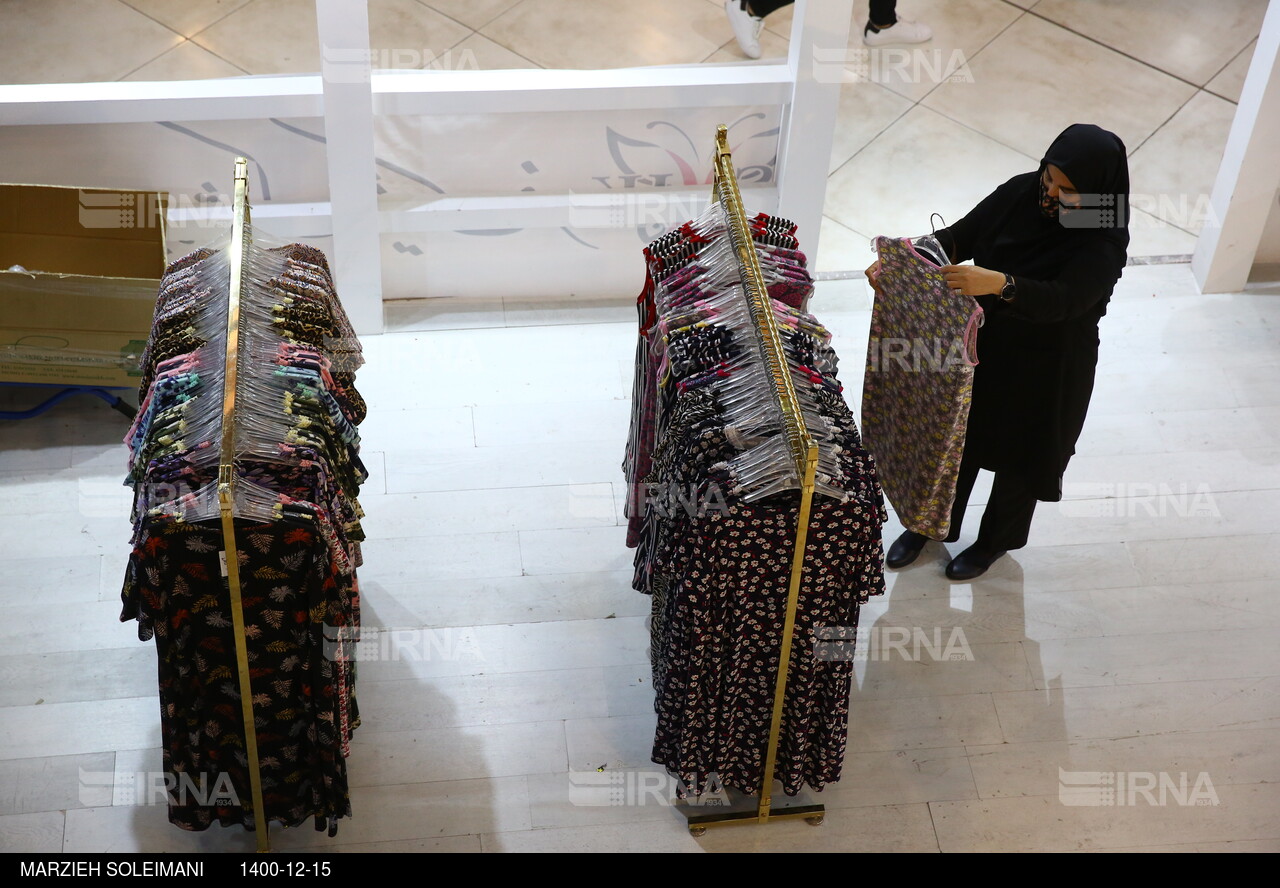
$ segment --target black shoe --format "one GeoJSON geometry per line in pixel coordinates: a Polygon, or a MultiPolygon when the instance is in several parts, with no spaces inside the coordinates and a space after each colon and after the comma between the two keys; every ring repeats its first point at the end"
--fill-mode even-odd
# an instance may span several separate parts
{"type": "Polygon", "coordinates": [[[975,544],[962,552],[949,562],[945,571],[947,577],[952,580],[967,580],[975,578],[985,573],[994,562],[1004,555],[1006,551],[993,551],[975,544]]]}
{"type": "Polygon", "coordinates": [[[912,563],[918,556],[929,538],[917,533],[908,530],[903,532],[888,550],[886,557],[886,565],[893,569],[902,568],[912,563]]]}

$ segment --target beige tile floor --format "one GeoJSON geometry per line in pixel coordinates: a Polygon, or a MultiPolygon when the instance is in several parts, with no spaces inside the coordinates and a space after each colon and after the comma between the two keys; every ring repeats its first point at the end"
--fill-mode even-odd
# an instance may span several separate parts
{"type": "MultiPolygon", "coordinates": [[[[1040,506],[1029,545],[969,585],[945,581],[943,546],[931,545],[917,565],[889,577],[890,593],[863,612],[868,631],[964,630],[971,660],[870,658],[859,666],[844,779],[821,794],[829,815],[820,829],[792,822],[689,836],[677,811],[642,793],[617,806],[584,804],[578,771],[644,772],[653,728],[641,596],[631,590],[618,504],[634,330],[633,311],[621,302],[432,301],[389,305],[390,333],[368,339],[360,387],[372,405],[363,444],[373,474],[363,496],[371,537],[362,574],[368,624],[429,632],[437,654],[362,665],[360,696],[364,719],[351,758],[354,815],[333,841],[302,831],[276,835],[276,847],[395,851],[1095,850],[1280,851],[1280,664],[1276,652],[1280,540],[1274,532],[1280,475],[1280,289],[1266,273],[1241,293],[1201,296],[1184,262],[1128,268],[1102,327],[1102,366],[1090,416],[1068,475],[1065,502],[1040,506]],[[1216,804],[1180,804],[1178,792],[1120,794],[1113,805],[1064,805],[1062,772],[1121,773],[1129,780],[1208,776],[1216,804]]],[[[869,234],[926,230],[930,211],[956,217],[1007,175],[1030,168],[1061,125],[1086,118],[1121,132],[1132,155],[1136,255],[1189,254],[1265,5],[1247,0],[1209,4],[1185,0],[903,0],[902,11],[933,25],[943,59],[960,50],[969,79],[845,83],[818,264],[825,271],[864,267],[869,234]]],[[[0,663],[0,851],[251,849],[241,832],[184,833],[168,825],[162,808],[124,804],[125,777],[159,766],[154,651],[115,619],[127,544],[120,416],[92,400],[66,402],[41,419],[0,425],[0,569],[11,592],[0,663]],[[114,772],[118,788],[86,785],[81,772],[114,772]]],[[[302,0],[0,0],[0,82],[223,76],[314,67],[314,29],[302,0]]],[[[721,61],[741,57],[713,0],[638,4],[612,0],[372,0],[374,44],[472,52],[482,66],[608,65],[721,61]]],[[[822,282],[812,308],[836,333],[850,402],[856,406],[870,312],[862,281],[822,282]]],[[[771,16],[765,50],[784,50],[790,13],[771,16]]],[[[30,401],[27,392],[0,389],[0,406],[30,401]]]]}
{"type": "MultiPolygon", "coordinates": [[[[900,13],[929,23],[936,35],[928,44],[851,58],[830,165],[831,180],[819,267],[831,271],[865,267],[867,239],[879,233],[927,231],[933,211],[953,221],[997,182],[1034,165],[1055,134],[1072,121],[1092,121],[1119,133],[1134,162],[1134,255],[1187,255],[1209,211],[1207,199],[1266,4],[1265,0],[1231,0],[1212,4],[1187,0],[904,0],[900,13]]],[[[178,79],[315,71],[319,63],[313,4],[307,0],[0,0],[0,83],[178,79]]],[[[590,0],[369,0],[371,45],[382,67],[588,68],[742,60],[718,0],[590,0]]],[[[766,56],[785,54],[793,11],[786,7],[768,18],[761,42],[766,56]]],[[[856,0],[853,27],[855,49],[866,9],[856,0]]]]}

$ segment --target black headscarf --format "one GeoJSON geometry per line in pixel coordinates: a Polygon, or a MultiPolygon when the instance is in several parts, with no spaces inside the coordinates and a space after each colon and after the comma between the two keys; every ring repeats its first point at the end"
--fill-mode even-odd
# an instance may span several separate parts
{"type": "Polygon", "coordinates": [[[1052,279],[1081,248],[1096,244],[1100,253],[1116,266],[1117,277],[1125,264],[1129,239],[1129,181],[1126,148],[1118,136],[1093,124],[1072,124],[1051,143],[1036,172],[1019,174],[1008,181],[978,207],[973,257],[976,264],[1041,279],[1052,279]],[[1081,206],[1046,215],[1040,205],[1045,196],[1041,180],[1047,164],[1052,163],[1062,171],[1081,195],[1081,206]]]}
{"type": "Polygon", "coordinates": [[[1079,208],[1062,207],[1058,221],[1065,227],[1100,231],[1104,238],[1126,250],[1128,244],[1129,180],[1126,149],[1120,137],[1093,124],[1073,124],[1064,130],[1050,146],[1041,162],[1040,174],[1049,163],[1059,168],[1075,187],[1081,198],[1079,208]]]}

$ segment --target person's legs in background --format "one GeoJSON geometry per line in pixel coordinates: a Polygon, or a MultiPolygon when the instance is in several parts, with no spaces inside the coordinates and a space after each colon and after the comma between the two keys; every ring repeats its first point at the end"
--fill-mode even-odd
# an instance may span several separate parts
{"type": "MultiPolygon", "coordinates": [[[[863,42],[870,46],[920,43],[931,39],[932,31],[927,25],[899,18],[896,13],[896,0],[869,0],[869,16],[863,31],[863,42]]],[[[724,7],[740,49],[748,58],[757,59],[761,54],[759,36],[765,17],[781,8],[792,4],[795,0],[725,0],[724,7]]]]}
{"type": "Polygon", "coordinates": [[[794,3],[794,0],[753,0],[748,4],[752,15],[763,18],[779,9],[794,3]]]}
{"type": "Polygon", "coordinates": [[[896,0],[869,0],[869,18],[863,30],[863,43],[869,46],[882,46],[898,44],[912,44],[928,41],[932,36],[932,30],[926,25],[906,19],[900,19],[896,13],[896,0]]]}
{"type": "Polygon", "coordinates": [[[869,0],[869,19],[867,25],[879,29],[887,28],[897,23],[896,8],[896,0],[869,0]]]}
{"type": "Polygon", "coordinates": [[[759,34],[763,26],[763,18],[780,8],[792,4],[795,0],[755,0],[749,4],[748,0],[725,0],[724,7],[736,39],[742,52],[749,58],[756,59],[760,57],[759,34]]]}

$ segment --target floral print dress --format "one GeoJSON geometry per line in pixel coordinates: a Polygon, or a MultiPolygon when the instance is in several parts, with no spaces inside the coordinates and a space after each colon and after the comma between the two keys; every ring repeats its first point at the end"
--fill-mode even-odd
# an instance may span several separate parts
{"type": "MultiPolygon", "coordinates": [[[[875,238],[878,261],[871,275],[876,293],[872,315],[862,399],[862,422],[865,445],[874,455],[885,494],[904,528],[934,539],[943,539],[948,534],[972,393],[977,331],[984,314],[974,299],[950,291],[940,265],[920,252],[910,239],[875,238]]],[[[944,253],[931,237],[920,247],[940,257],[944,253]]]]}

